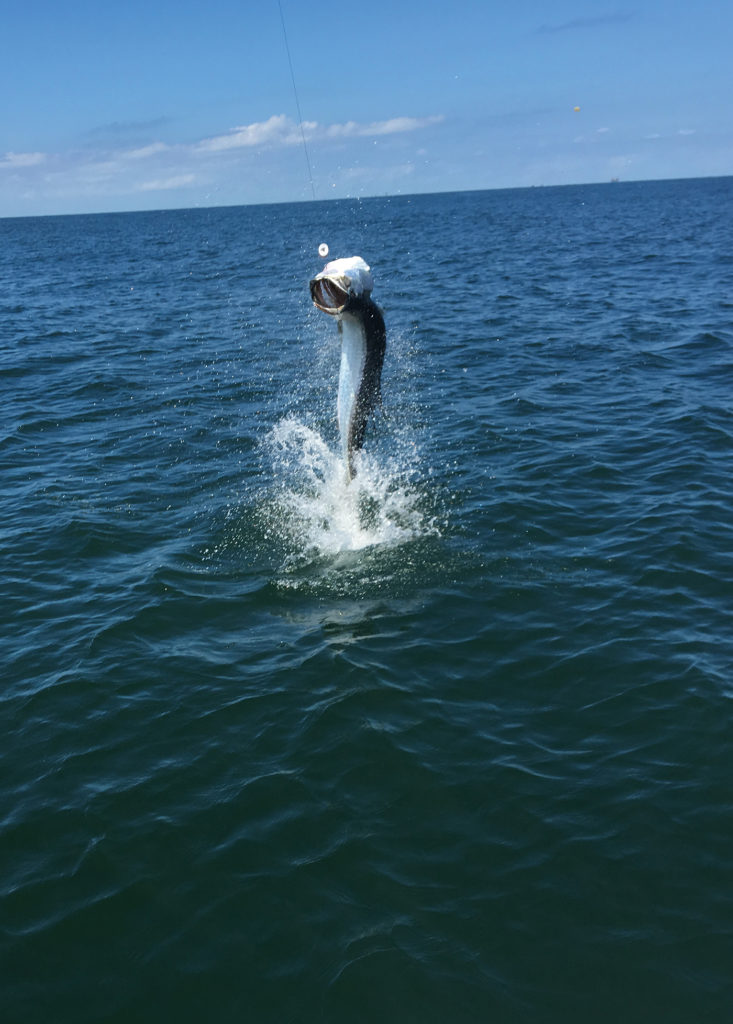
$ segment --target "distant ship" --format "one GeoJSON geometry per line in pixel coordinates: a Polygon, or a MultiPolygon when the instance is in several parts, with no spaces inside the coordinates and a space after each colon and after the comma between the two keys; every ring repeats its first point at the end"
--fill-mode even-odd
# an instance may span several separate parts
{"type": "Polygon", "coordinates": [[[611,183],[616,183],[620,181],[619,177],[613,177],[610,179],[611,183]]]}

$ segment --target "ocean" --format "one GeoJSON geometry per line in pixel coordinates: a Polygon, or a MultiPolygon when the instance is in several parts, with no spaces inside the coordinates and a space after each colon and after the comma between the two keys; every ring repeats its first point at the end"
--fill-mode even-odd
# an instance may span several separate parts
{"type": "Polygon", "coordinates": [[[5,1024],[165,1021],[422,1024],[730,1021],[733,1002],[733,177],[0,221],[0,594],[0,1016],[5,1024]],[[372,419],[354,483],[346,485],[335,423],[340,341],[333,321],[311,306],[307,281],[322,268],[321,242],[336,256],[362,255],[371,266],[388,336],[381,411],[372,419]]]}

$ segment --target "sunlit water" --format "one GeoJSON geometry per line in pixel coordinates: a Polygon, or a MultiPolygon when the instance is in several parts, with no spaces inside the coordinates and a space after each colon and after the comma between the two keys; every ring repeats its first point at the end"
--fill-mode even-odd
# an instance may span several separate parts
{"type": "Polygon", "coordinates": [[[2,374],[0,549],[3,604],[0,775],[0,1000],[3,1021],[511,1022],[728,1021],[732,1003],[733,903],[730,884],[733,513],[733,275],[732,178],[143,214],[0,221],[0,370],[2,374]],[[307,289],[325,239],[332,256],[362,254],[372,266],[388,332],[382,399],[351,483],[340,458],[335,408],[340,344],[333,322],[312,309],[307,289]]]}

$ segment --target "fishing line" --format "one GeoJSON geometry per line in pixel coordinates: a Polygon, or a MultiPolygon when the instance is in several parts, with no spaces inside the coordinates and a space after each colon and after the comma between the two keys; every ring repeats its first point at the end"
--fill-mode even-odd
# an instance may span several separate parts
{"type": "Polygon", "coordinates": [[[290,71],[296,106],[300,127],[307,168],[312,191],[313,199],[316,200],[316,195],[314,183],[306,140],[299,100],[295,79],[284,17],[280,0],[278,0],[278,5],[282,26],[285,45],[290,71]]]}

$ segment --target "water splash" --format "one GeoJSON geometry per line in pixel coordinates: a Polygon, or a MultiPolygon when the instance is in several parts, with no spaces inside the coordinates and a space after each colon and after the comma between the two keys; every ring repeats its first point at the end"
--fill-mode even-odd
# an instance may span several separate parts
{"type": "Polygon", "coordinates": [[[330,556],[377,546],[393,547],[417,538],[440,533],[434,519],[424,509],[424,498],[414,481],[415,468],[408,457],[377,460],[371,453],[359,452],[358,474],[349,482],[343,461],[318,432],[295,418],[287,417],[275,425],[266,442],[276,480],[276,495],[271,507],[271,527],[290,550],[295,561],[316,556],[330,556]]]}

